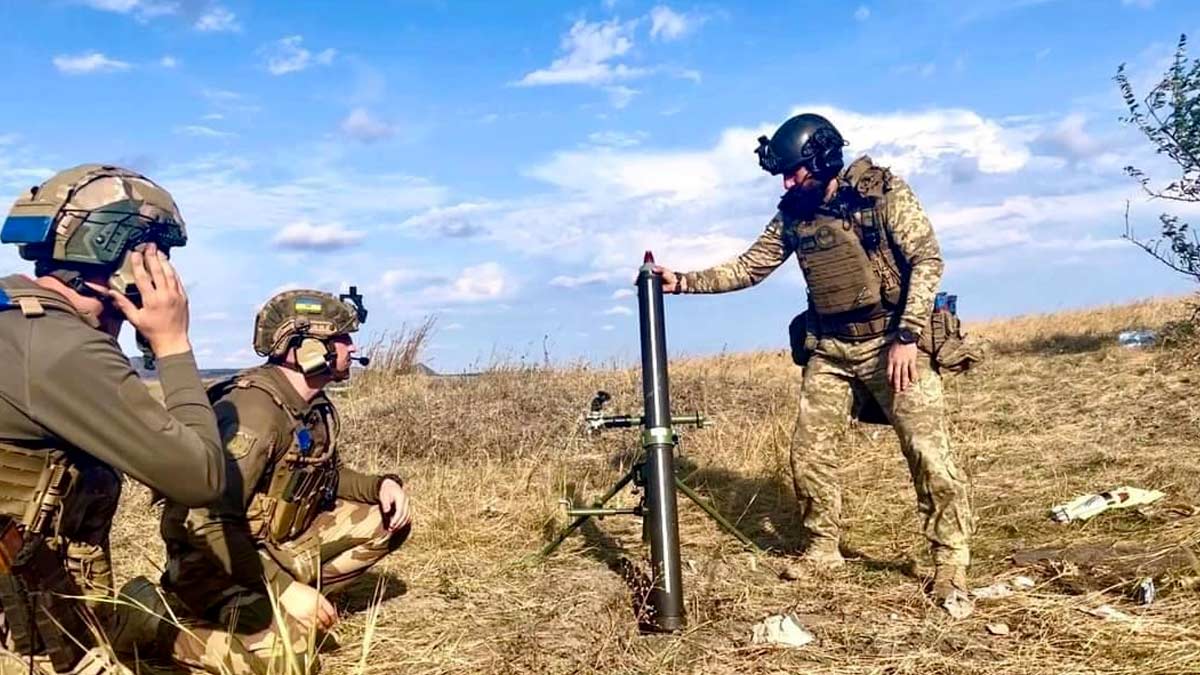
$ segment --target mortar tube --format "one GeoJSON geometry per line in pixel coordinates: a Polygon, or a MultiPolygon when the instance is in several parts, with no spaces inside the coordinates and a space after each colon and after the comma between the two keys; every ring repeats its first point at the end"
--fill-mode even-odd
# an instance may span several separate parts
{"type": "Polygon", "coordinates": [[[686,625],[683,600],[674,467],[674,435],[671,425],[669,387],[663,305],[662,276],[653,272],[653,258],[648,252],[637,278],[644,404],[643,443],[645,454],[646,511],[644,517],[649,536],[652,572],[652,586],[648,600],[652,612],[644,624],[646,628],[660,632],[676,632],[686,625]]]}

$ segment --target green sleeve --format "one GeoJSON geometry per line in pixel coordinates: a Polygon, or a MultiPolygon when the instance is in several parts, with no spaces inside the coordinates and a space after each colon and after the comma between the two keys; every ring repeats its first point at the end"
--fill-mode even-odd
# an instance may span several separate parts
{"type": "Polygon", "coordinates": [[[237,583],[253,588],[264,578],[273,585],[275,592],[281,592],[294,579],[269,556],[261,555],[258,544],[251,534],[247,517],[247,508],[264,474],[275,458],[286,451],[288,443],[279,410],[266,394],[256,389],[233,390],[214,405],[218,424],[225,451],[227,484],[220,498],[207,507],[194,509],[188,515],[188,530],[192,546],[207,551],[237,583]]]}
{"type": "Polygon", "coordinates": [[[363,473],[347,466],[340,466],[338,470],[338,481],[337,498],[369,504],[373,504],[379,502],[379,491],[383,478],[379,476],[363,473]]]}
{"type": "Polygon", "coordinates": [[[127,474],[174,501],[193,507],[209,502],[221,491],[224,480],[223,454],[212,410],[208,405],[191,352],[160,359],[165,405],[156,401],[134,371],[113,338],[70,317],[53,312],[32,322],[32,343],[40,346],[29,357],[29,410],[33,419],[69,444],[127,474]]]}

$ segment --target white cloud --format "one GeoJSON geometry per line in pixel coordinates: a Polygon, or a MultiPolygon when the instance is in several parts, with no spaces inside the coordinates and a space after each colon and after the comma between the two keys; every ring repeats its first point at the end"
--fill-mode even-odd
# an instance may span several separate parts
{"type": "Polygon", "coordinates": [[[603,315],[611,315],[630,316],[634,313],[632,309],[623,305],[616,305],[602,312],[603,315]]]}
{"type": "Polygon", "coordinates": [[[364,108],[356,108],[342,121],[340,127],[343,133],[356,140],[366,143],[371,143],[391,137],[395,134],[395,127],[374,117],[364,108]]]}
{"type": "Polygon", "coordinates": [[[70,75],[78,75],[99,72],[114,72],[128,70],[131,66],[126,62],[110,58],[99,52],[91,52],[72,56],[60,55],[53,57],[53,64],[59,72],[70,75]]]}
{"type": "Polygon", "coordinates": [[[636,21],[622,22],[616,18],[608,21],[591,23],[583,20],[576,21],[562,39],[560,46],[565,55],[553,61],[549,67],[528,73],[516,84],[524,86],[571,84],[605,84],[647,75],[648,71],[610,62],[618,57],[625,55],[633,46],[633,32],[636,26],[636,21]]]}
{"type": "Polygon", "coordinates": [[[158,63],[161,67],[169,69],[173,69],[177,67],[179,63],[175,57],[168,55],[164,55],[166,56],[161,57],[158,63]]]}
{"type": "Polygon", "coordinates": [[[273,75],[282,75],[302,71],[312,66],[319,65],[329,65],[336,55],[336,50],[329,48],[315,54],[302,46],[303,37],[299,35],[294,35],[283,38],[260,49],[260,53],[264,56],[266,69],[273,75]]]}
{"type": "Polygon", "coordinates": [[[640,91],[623,85],[612,85],[604,88],[605,92],[608,93],[611,105],[618,110],[627,107],[634,97],[640,93],[640,91]]]}
{"type": "Polygon", "coordinates": [[[682,37],[698,28],[703,22],[703,18],[676,12],[666,5],[658,5],[651,10],[649,17],[651,22],[650,35],[652,39],[660,39],[664,41],[672,41],[682,37]]]}
{"type": "Polygon", "coordinates": [[[195,29],[202,32],[240,32],[243,28],[234,13],[219,5],[215,5],[198,17],[194,24],[195,29]]]}
{"type": "Polygon", "coordinates": [[[431,298],[447,302],[461,302],[466,303],[493,300],[501,297],[513,289],[513,283],[501,265],[495,262],[488,262],[479,265],[464,268],[458,278],[445,287],[434,287],[427,290],[427,295],[431,298]]]}
{"type": "Polygon", "coordinates": [[[174,128],[174,132],[178,134],[197,137],[220,139],[226,139],[236,137],[235,133],[217,130],[207,126],[201,125],[183,125],[174,128]]]}
{"type": "Polygon", "coordinates": [[[5,146],[15,144],[19,139],[18,135],[14,133],[7,134],[0,134],[0,146],[5,146]]]}
{"type": "Polygon", "coordinates": [[[1042,148],[1073,161],[1079,161],[1096,157],[1108,149],[1086,131],[1087,117],[1079,113],[1074,113],[1065,117],[1053,128],[1044,131],[1033,140],[1035,147],[1042,148]]]}
{"type": "Polygon", "coordinates": [[[315,225],[306,221],[301,221],[282,228],[271,241],[280,248],[311,250],[331,250],[358,245],[365,237],[365,232],[357,230],[350,230],[339,224],[315,225]]]}
{"type": "Polygon", "coordinates": [[[418,177],[386,173],[366,174],[348,169],[341,164],[327,165],[313,158],[295,157],[279,158],[277,165],[265,166],[234,156],[216,155],[200,160],[169,166],[155,175],[156,179],[171,191],[191,226],[221,230],[263,229],[274,230],[302,221],[321,223],[398,222],[414,211],[435,207],[443,202],[447,193],[445,188],[418,177]],[[272,180],[262,179],[267,173],[279,177],[272,180]]]}
{"type": "Polygon", "coordinates": [[[643,131],[628,132],[614,131],[599,131],[588,134],[588,140],[592,145],[599,146],[617,148],[627,148],[639,145],[648,137],[647,133],[643,131]]]}
{"type": "Polygon", "coordinates": [[[636,295],[636,292],[630,288],[621,288],[614,291],[611,297],[614,300],[618,300],[632,297],[636,295]]]}
{"type": "Polygon", "coordinates": [[[610,281],[612,277],[611,273],[591,273],[583,275],[577,276],[560,275],[553,278],[549,283],[551,286],[572,289],[590,285],[601,284],[610,281]]]}
{"type": "Polygon", "coordinates": [[[867,20],[871,16],[871,12],[869,8],[864,5],[860,5],[854,13],[854,18],[858,21],[862,22],[867,20]]]}
{"type": "Polygon", "coordinates": [[[1122,6],[1134,6],[1139,8],[1146,9],[1153,7],[1156,3],[1156,0],[1121,0],[1122,6]]]}
{"type": "Polygon", "coordinates": [[[615,328],[615,326],[611,324],[606,324],[602,326],[601,325],[601,330],[606,331],[613,331],[615,328]]]}
{"type": "Polygon", "coordinates": [[[170,0],[79,0],[81,4],[97,10],[121,14],[133,14],[140,22],[159,16],[174,14],[178,11],[179,7],[178,3],[170,0]]]}

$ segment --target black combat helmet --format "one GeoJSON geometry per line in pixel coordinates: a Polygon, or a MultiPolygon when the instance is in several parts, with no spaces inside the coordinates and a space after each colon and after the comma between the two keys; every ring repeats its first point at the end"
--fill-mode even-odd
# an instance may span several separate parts
{"type": "Polygon", "coordinates": [[[765,136],[760,136],[757,150],[760,166],[773,175],[790,174],[803,165],[817,178],[825,179],[836,175],[844,165],[842,151],[845,141],[836,128],[825,118],[817,114],[805,113],[793,117],[784,122],[770,139],[765,136]]]}

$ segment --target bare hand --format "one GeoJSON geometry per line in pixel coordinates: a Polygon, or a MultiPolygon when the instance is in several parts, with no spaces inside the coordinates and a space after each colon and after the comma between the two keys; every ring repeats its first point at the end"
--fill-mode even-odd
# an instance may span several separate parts
{"type": "Polygon", "coordinates": [[[917,379],[917,367],[918,347],[916,343],[904,344],[897,342],[893,342],[888,352],[888,379],[895,393],[905,392],[917,379]]]}
{"type": "Polygon", "coordinates": [[[394,532],[411,522],[411,516],[408,495],[402,486],[390,479],[385,479],[380,486],[379,497],[379,505],[385,519],[384,526],[388,532],[394,532]]]}
{"type": "Polygon", "coordinates": [[[104,289],[116,306],[133,326],[144,336],[158,358],[189,352],[191,348],[188,338],[189,314],[187,297],[182,283],[166,257],[152,242],[142,250],[130,252],[134,278],[141,298],[141,307],[136,305],[122,293],[111,289],[104,289]]]}
{"type": "Polygon", "coordinates": [[[317,589],[295,580],[280,595],[278,599],[280,607],[299,624],[301,628],[307,632],[312,632],[314,628],[327,631],[338,622],[337,610],[317,589]]]}
{"type": "Polygon", "coordinates": [[[653,271],[661,275],[663,283],[663,293],[673,293],[677,292],[677,288],[683,289],[679,287],[683,284],[682,276],[671,270],[660,265],[653,265],[653,271]]]}

